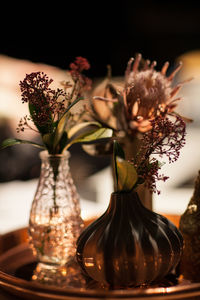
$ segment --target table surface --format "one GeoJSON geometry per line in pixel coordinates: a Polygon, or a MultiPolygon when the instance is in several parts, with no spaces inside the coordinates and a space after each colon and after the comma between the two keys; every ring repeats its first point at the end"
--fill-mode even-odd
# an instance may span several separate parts
{"type": "MultiPolygon", "coordinates": [[[[11,294],[10,294],[1,287],[0,288],[0,300],[20,300],[25,299],[20,297],[14,296],[11,294]]],[[[5,241],[7,240],[11,240],[11,244],[13,240],[16,242],[16,240],[20,239],[20,237],[18,233],[20,232],[21,235],[21,230],[18,230],[18,231],[7,233],[8,234],[1,236],[4,237],[5,237],[5,241]],[[14,239],[14,235],[15,233],[15,237],[14,239]],[[16,235],[17,232],[17,237],[16,235]]],[[[176,215],[166,215],[165,213],[165,216],[177,226],[178,226],[179,222],[180,216],[176,215]]],[[[23,233],[21,237],[22,240],[26,240],[27,236],[26,229],[25,227],[23,230],[23,233]]],[[[85,225],[87,226],[95,219],[89,219],[85,221],[85,225]]],[[[0,249],[3,251],[5,251],[5,249],[0,249]]],[[[9,247],[11,246],[10,244],[9,247]]]]}

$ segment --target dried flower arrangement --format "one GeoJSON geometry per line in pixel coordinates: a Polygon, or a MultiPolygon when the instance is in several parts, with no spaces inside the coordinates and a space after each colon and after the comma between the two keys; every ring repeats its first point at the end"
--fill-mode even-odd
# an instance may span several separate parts
{"type": "MultiPolygon", "coordinates": [[[[142,60],[141,54],[137,54],[135,61],[131,58],[128,63],[125,73],[124,81],[117,84],[111,78],[110,72],[105,80],[94,89],[88,110],[88,119],[99,122],[105,127],[112,128],[115,137],[122,147],[124,152],[123,159],[126,155],[126,159],[131,161],[137,171],[137,179],[134,186],[136,186],[140,183],[145,183],[151,192],[159,191],[156,190],[155,180],[167,180],[166,176],[157,174],[162,165],[154,156],[161,157],[166,156],[170,163],[177,160],[179,153],[185,142],[185,121],[191,121],[175,112],[178,102],[182,97],[175,97],[184,83],[189,81],[190,79],[173,86],[172,82],[176,74],[182,66],[181,62],[167,77],[166,73],[169,66],[168,62],[165,63],[160,71],[155,71],[156,61],[142,60]]],[[[104,151],[112,151],[112,144],[109,142],[106,149],[102,148],[97,145],[84,147],[90,154],[98,154],[104,151]]]]}
{"type": "Polygon", "coordinates": [[[141,56],[138,56],[131,71],[132,60],[129,61],[125,76],[125,86],[118,90],[112,83],[105,81],[99,92],[104,92],[103,96],[97,93],[92,99],[89,117],[114,130],[115,136],[112,146],[113,156],[114,193],[111,194],[109,205],[106,211],[83,231],[77,241],[77,259],[84,272],[92,279],[112,289],[143,286],[154,282],[158,283],[178,265],[183,250],[183,239],[178,229],[165,218],[142,205],[138,193],[138,187],[144,184],[152,192],[160,193],[156,186],[156,182],[160,180],[164,181],[168,178],[159,172],[163,164],[159,160],[166,156],[170,164],[178,159],[181,149],[185,143],[185,131],[186,127],[184,118],[174,112],[178,98],[173,98],[182,85],[171,88],[171,81],[179,67],[167,79],[165,75],[168,64],[165,64],[160,74],[154,70],[155,62],[149,67],[148,61],[141,71],[137,71],[141,56]],[[128,152],[132,155],[128,157],[126,152],[127,142],[124,137],[130,138],[134,152],[128,152]],[[108,110],[101,111],[101,104],[98,112],[95,101],[100,101],[108,110]],[[137,137],[139,143],[135,143],[137,137]]]}
{"type": "Polygon", "coordinates": [[[136,187],[145,181],[151,190],[156,191],[156,180],[165,180],[167,177],[157,174],[161,166],[157,159],[151,159],[151,154],[156,154],[160,156],[167,155],[170,161],[175,161],[178,157],[180,148],[184,145],[185,122],[178,118],[173,125],[173,123],[158,116],[151,122],[151,130],[146,133],[136,159],[131,162],[127,161],[122,146],[116,141],[114,141],[113,154],[114,180],[115,179],[114,191],[111,195],[109,204],[106,210],[102,215],[83,230],[77,241],[77,260],[86,275],[106,289],[121,289],[150,286],[152,284],[160,286],[167,275],[173,274],[176,281],[176,274],[175,269],[179,262],[183,251],[183,239],[178,229],[166,218],[144,207],[141,202],[136,190],[136,187]]]}
{"type": "Polygon", "coordinates": [[[41,163],[41,171],[37,189],[32,203],[29,220],[29,231],[30,243],[37,260],[38,264],[33,275],[33,279],[41,283],[47,282],[56,285],[61,285],[63,280],[65,285],[69,282],[79,281],[79,270],[74,259],[75,251],[76,241],[82,229],[83,225],[80,212],[79,197],[72,179],[68,162],[69,156],[68,150],[70,146],[76,143],[91,143],[111,138],[112,134],[112,129],[103,127],[100,123],[92,121],[90,122],[80,120],[84,110],[84,106],[74,110],[79,102],[87,99],[85,94],[91,85],[91,81],[82,72],[89,69],[90,65],[86,59],[81,57],[77,57],[74,63],[70,63],[70,70],[71,80],[66,82],[62,83],[63,87],[55,90],[50,87],[52,80],[45,74],[41,72],[35,72],[27,75],[20,83],[22,103],[27,103],[29,108],[30,116],[26,116],[20,120],[17,130],[19,132],[28,129],[37,131],[41,137],[42,143],[40,144],[30,141],[12,138],[5,140],[2,144],[1,148],[19,144],[30,144],[45,150],[40,153],[41,163]],[[63,273],[64,268],[66,268],[67,278],[63,273]]]}
{"type": "Polygon", "coordinates": [[[164,156],[168,158],[169,163],[175,162],[178,158],[180,153],[180,149],[185,145],[186,126],[184,121],[180,116],[176,115],[171,119],[161,113],[154,119],[150,121],[151,129],[144,133],[141,140],[141,145],[135,157],[133,157],[130,161],[126,161],[125,154],[122,147],[118,145],[115,151],[115,172],[117,180],[115,182],[115,190],[129,191],[136,188],[139,185],[144,183],[151,192],[156,192],[160,195],[160,191],[156,187],[156,181],[165,181],[169,178],[162,174],[160,176],[159,172],[163,164],[158,159],[163,158],[164,156]],[[119,182],[117,178],[121,178],[119,182]]]}
{"type": "Polygon", "coordinates": [[[129,159],[136,170],[137,178],[135,186],[144,182],[151,191],[156,192],[155,180],[167,180],[166,176],[157,174],[162,165],[155,157],[155,155],[160,157],[167,156],[170,162],[176,161],[179,155],[179,151],[185,142],[185,119],[175,112],[177,101],[181,99],[175,97],[184,82],[172,87],[172,80],[180,68],[181,64],[167,77],[166,72],[169,65],[166,61],[160,73],[154,69],[157,62],[143,61],[140,53],[136,58],[134,64],[132,57],[128,62],[123,87],[112,83],[109,77],[93,91],[93,97],[86,115],[85,110],[77,113],[72,112],[72,107],[84,98],[85,92],[91,89],[91,80],[81,73],[90,68],[90,64],[85,58],[79,57],[70,65],[71,82],[63,82],[63,89],[54,90],[49,87],[52,82],[45,73],[37,72],[26,75],[24,80],[20,82],[23,103],[28,103],[30,114],[19,121],[18,132],[27,129],[37,130],[41,135],[43,145],[29,141],[17,139],[8,139],[3,142],[2,148],[18,144],[27,143],[48,150],[49,154],[60,154],[75,143],[87,144],[97,142],[108,138],[110,143],[113,131],[119,143],[120,142],[125,153],[121,158],[129,159]],[[130,157],[126,156],[124,137],[130,138],[134,143],[137,138],[139,146],[135,147],[135,154],[130,157]],[[100,111],[106,107],[110,114],[100,111]],[[33,121],[36,129],[30,125],[28,121],[33,121]],[[100,102],[100,110],[97,105],[100,102]]]}
{"type": "Polygon", "coordinates": [[[28,103],[30,116],[26,116],[20,120],[17,130],[17,132],[23,131],[29,129],[37,131],[41,136],[43,144],[39,144],[31,141],[11,138],[5,140],[2,144],[2,148],[18,144],[31,144],[37,147],[48,150],[49,154],[59,154],[63,152],[75,143],[89,143],[104,138],[108,138],[112,136],[112,130],[107,128],[102,128],[102,124],[95,122],[80,122],[82,112],[73,112],[72,109],[77,103],[85,98],[84,93],[91,88],[91,80],[82,73],[84,71],[90,68],[89,62],[84,57],[77,57],[75,62],[71,63],[69,72],[71,76],[71,80],[63,83],[63,88],[51,89],[50,86],[53,80],[48,78],[48,76],[42,72],[35,72],[28,74],[20,84],[22,103],[28,103]],[[31,125],[30,121],[32,121],[35,126],[31,125]]]}
{"type": "Polygon", "coordinates": [[[166,76],[166,73],[169,66],[168,62],[165,63],[160,72],[155,70],[156,63],[154,60],[151,64],[149,60],[142,60],[141,54],[137,54],[135,61],[132,57],[128,63],[125,73],[124,81],[119,84],[112,82],[111,76],[109,71],[108,77],[93,91],[93,98],[91,102],[90,113],[96,120],[98,120],[114,130],[117,135],[118,132],[132,136],[133,136],[138,132],[142,133],[151,129],[151,121],[162,112],[162,114],[166,116],[171,113],[175,114],[175,108],[177,107],[177,103],[182,97],[175,97],[184,83],[188,80],[181,82],[174,86],[172,85],[174,77],[181,67],[183,63],[179,63],[170,75],[166,76]],[[103,100],[103,105],[99,102],[103,100]]]}

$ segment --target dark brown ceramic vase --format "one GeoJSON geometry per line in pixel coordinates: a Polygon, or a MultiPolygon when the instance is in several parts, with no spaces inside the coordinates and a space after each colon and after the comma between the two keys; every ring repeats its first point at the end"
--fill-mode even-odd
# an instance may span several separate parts
{"type": "Polygon", "coordinates": [[[183,239],[178,229],[169,221],[164,217],[149,210],[142,205],[137,193],[133,192],[118,192],[112,193],[109,205],[105,213],[85,229],[80,236],[77,242],[77,259],[83,270],[89,277],[98,282],[107,284],[112,288],[125,288],[130,286],[134,287],[159,281],[166,275],[176,267],[179,262],[182,253],[183,239]]]}

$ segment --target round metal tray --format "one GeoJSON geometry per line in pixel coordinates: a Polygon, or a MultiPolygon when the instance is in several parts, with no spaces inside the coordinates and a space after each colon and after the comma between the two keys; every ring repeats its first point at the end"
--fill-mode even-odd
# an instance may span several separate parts
{"type": "Polygon", "coordinates": [[[45,285],[30,281],[31,275],[35,261],[27,242],[27,228],[22,228],[24,229],[17,230],[4,235],[0,236],[0,287],[10,294],[15,296],[19,296],[24,299],[32,299],[36,300],[41,299],[49,299],[47,300],[56,299],[60,300],[75,299],[93,299],[132,299],[136,300],[149,299],[200,299],[200,283],[195,283],[183,282],[177,285],[168,287],[143,288],[139,288],[128,290],[108,290],[77,288],[61,288],[45,285]]]}

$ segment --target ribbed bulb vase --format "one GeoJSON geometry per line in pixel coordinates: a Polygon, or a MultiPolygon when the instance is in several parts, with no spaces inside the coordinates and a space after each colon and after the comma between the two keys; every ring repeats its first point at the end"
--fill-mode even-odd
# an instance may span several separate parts
{"type": "Polygon", "coordinates": [[[80,236],[77,243],[77,259],[85,274],[94,280],[103,284],[109,285],[110,288],[117,288],[136,287],[142,285],[147,285],[161,280],[175,268],[179,262],[182,253],[183,241],[182,237],[178,229],[166,218],[144,207],[141,203],[137,193],[133,191],[128,193],[122,192],[117,192],[112,194],[108,208],[104,214],[85,229],[80,236]]]}

